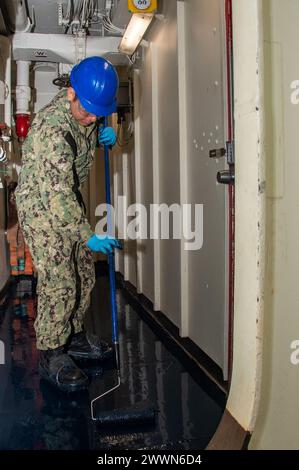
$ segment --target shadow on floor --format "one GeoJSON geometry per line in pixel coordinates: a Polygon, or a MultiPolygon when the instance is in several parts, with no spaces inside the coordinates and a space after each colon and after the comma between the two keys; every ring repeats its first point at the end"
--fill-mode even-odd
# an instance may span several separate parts
{"type": "MultiPolygon", "coordinates": [[[[126,407],[142,400],[149,400],[157,411],[155,425],[148,427],[144,426],[120,428],[102,429],[90,419],[90,400],[110,385],[112,371],[107,364],[104,369],[100,367],[87,369],[91,380],[89,391],[83,393],[66,395],[57,391],[38,377],[38,354],[35,347],[34,320],[36,313],[36,299],[32,294],[29,279],[25,279],[23,285],[17,284],[13,287],[7,303],[0,308],[0,339],[5,343],[5,364],[0,366],[0,450],[32,450],[36,449],[67,450],[93,449],[97,450],[116,449],[200,450],[205,448],[216,430],[225,408],[225,395],[213,384],[190,375],[171,351],[166,348],[160,340],[124,299],[122,292],[118,289],[117,296],[119,316],[121,367],[121,387],[98,403],[95,411],[126,407]]],[[[99,277],[92,296],[92,307],[86,321],[88,328],[105,339],[110,339],[109,291],[107,277],[99,277]]]]}

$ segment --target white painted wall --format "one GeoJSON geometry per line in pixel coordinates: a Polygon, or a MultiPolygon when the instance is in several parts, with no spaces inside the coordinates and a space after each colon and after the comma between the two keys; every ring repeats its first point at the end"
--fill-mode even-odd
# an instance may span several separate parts
{"type": "MultiPolygon", "coordinates": [[[[163,11],[167,22],[156,21],[148,37],[149,47],[142,50],[142,60],[138,62],[133,73],[134,85],[135,113],[134,117],[135,129],[135,149],[122,157],[122,173],[127,172],[128,180],[122,178],[131,192],[129,201],[143,204],[148,210],[148,239],[138,240],[137,245],[129,243],[129,277],[139,292],[152,301],[156,310],[161,310],[168,315],[173,322],[180,327],[180,268],[179,241],[149,240],[150,220],[150,205],[154,203],[165,203],[170,205],[179,201],[179,128],[178,105],[178,67],[177,42],[176,2],[165,2],[163,11]]],[[[125,194],[125,190],[119,183],[116,176],[116,183],[119,187],[118,194],[125,194]]],[[[119,164],[115,162],[115,169],[119,171],[119,164]]],[[[124,259],[124,274],[126,264],[124,259]]]]}
{"type": "Polygon", "coordinates": [[[291,103],[291,83],[299,78],[298,43],[299,13],[299,5],[297,0],[263,0],[263,16],[265,56],[265,104],[267,172],[266,177],[267,215],[265,298],[261,395],[257,421],[250,446],[253,449],[299,449],[298,425],[299,419],[299,396],[298,392],[299,374],[299,365],[292,364],[290,358],[292,353],[291,344],[294,340],[299,340],[299,300],[298,291],[299,269],[298,234],[299,230],[298,175],[299,170],[298,149],[299,106],[291,103]]]}
{"type": "MultiPolygon", "coordinates": [[[[157,204],[165,204],[170,205],[180,202],[179,183],[179,120],[178,97],[178,65],[177,42],[177,15],[176,2],[165,2],[162,12],[165,16],[165,22],[156,21],[148,39],[151,43],[152,107],[153,153],[151,159],[153,170],[153,202],[157,204]]],[[[154,276],[155,308],[162,311],[180,328],[180,245],[178,240],[154,240],[154,276]]]]}
{"type": "MultiPolygon", "coordinates": [[[[216,172],[225,168],[225,160],[216,161],[209,158],[209,150],[224,147],[226,138],[224,59],[224,4],[218,0],[187,0],[178,2],[164,2],[162,12],[163,17],[155,20],[146,39],[149,45],[140,49],[140,56],[134,68],[135,100],[135,154],[122,150],[114,160],[114,178],[116,194],[124,194],[133,186],[137,203],[142,203],[149,209],[150,204],[193,204],[204,204],[204,248],[198,251],[186,252],[180,240],[138,240],[135,260],[131,264],[131,271],[137,267],[135,284],[139,292],[153,302],[154,309],[162,312],[177,326],[183,336],[188,336],[206,352],[226,373],[227,355],[225,338],[227,334],[225,282],[226,269],[225,196],[226,187],[216,184],[216,172]],[[135,164],[135,185],[127,164],[135,164]],[[185,25],[177,12],[182,6],[185,12],[185,25]]],[[[128,262],[126,250],[123,255],[117,254],[117,268],[128,278],[128,262]]],[[[135,258],[132,251],[129,260],[135,258]]]]}
{"type": "MultiPolygon", "coordinates": [[[[156,49],[157,87],[156,91],[157,105],[157,115],[153,117],[153,121],[158,127],[157,158],[154,164],[155,170],[154,188],[158,197],[155,202],[170,205],[180,203],[180,195],[179,191],[180,181],[179,152],[179,114],[178,91],[178,70],[176,2],[167,2],[168,4],[164,11],[166,23],[157,22],[156,27],[157,29],[152,39],[156,49]]],[[[179,240],[162,240],[157,242],[159,246],[159,252],[155,260],[159,267],[160,276],[159,295],[159,309],[166,314],[176,325],[180,327],[181,316],[180,311],[180,244],[179,240]]]]}
{"type": "MultiPolygon", "coordinates": [[[[153,178],[152,155],[153,150],[152,121],[152,81],[151,58],[151,48],[144,50],[144,62],[143,66],[140,70],[139,81],[140,85],[139,92],[139,107],[140,123],[139,136],[141,149],[139,174],[140,178],[140,200],[136,201],[144,204],[148,209],[153,200],[153,178]]],[[[141,240],[137,247],[142,259],[142,273],[141,273],[143,289],[142,293],[150,300],[154,303],[154,245],[152,240],[141,240]]]]}

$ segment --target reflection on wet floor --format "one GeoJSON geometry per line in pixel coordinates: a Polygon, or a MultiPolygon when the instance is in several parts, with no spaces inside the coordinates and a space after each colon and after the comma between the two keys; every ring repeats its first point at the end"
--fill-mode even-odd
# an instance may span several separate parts
{"type": "MultiPolygon", "coordinates": [[[[30,279],[24,279],[28,284],[16,284],[12,289],[8,302],[0,308],[0,339],[6,344],[6,364],[0,366],[0,449],[39,449],[62,450],[97,449],[187,449],[204,449],[214,433],[221,418],[225,404],[225,396],[210,382],[192,377],[183,366],[124,299],[122,293],[118,289],[118,301],[120,336],[121,372],[121,387],[97,403],[96,411],[127,407],[142,400],[148,400],[157,411],[155,425],[105,429],[90,420],[90,400],[112,385],[115,375],[111,364],[85,368],[91,380],[89,391],[77,394],[63,394],[38,377],[38,356],[35,346],[35,337],[33,325],[36,312],[36,301],[30,279]]],[[[110,339],[110,326],[108,284],[106,277],[99,277],[92,298],[92,308],[87,319],[87,327],[105,339],[110,339]]]]}

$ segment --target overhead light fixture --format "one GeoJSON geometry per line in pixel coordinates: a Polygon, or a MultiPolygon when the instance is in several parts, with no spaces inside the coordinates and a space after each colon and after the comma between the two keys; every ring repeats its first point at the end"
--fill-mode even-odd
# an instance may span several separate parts
{"type": "Polygon", "coordinates": [[[135,51],[142,40],[144,35],[148,28],[154,16],[153,14],[144,14],[136,13],[138,14],[133,14],[127,27],[125,31],[122,39],[119,46],[119,51],[128,55],[132,55],[135,51]]]}

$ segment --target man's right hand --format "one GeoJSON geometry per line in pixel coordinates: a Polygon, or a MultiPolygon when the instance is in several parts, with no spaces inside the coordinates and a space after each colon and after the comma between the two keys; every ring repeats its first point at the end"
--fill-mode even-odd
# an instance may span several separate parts
{"type": "Polygon", "coordinates": [[[95,252],[101,252],[108,255],[112,252],[114,248],[122,249],[122,246],[120,242],[116,238],[108,236],[100,236],[96,234],[89,238],[89,239],[86,244],[89,249],[95,252]]]}

